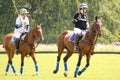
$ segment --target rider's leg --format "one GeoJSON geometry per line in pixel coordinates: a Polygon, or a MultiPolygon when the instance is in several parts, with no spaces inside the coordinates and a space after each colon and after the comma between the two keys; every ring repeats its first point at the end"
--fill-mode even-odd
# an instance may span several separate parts
{"type": "Polygon", "coordinates": [[[79,39],[79,35],[81,32],[82,31],[78,28],[74,28],[74,33],[76,34],[75,38],[74,47],[74,51],[76,51],[78,50],[77,47],[78,49],[77,44],[79,39]]]}
{"type": "Polygon", "coordinates": [[[78,46],[77,46],[79,39],[80,35],[78,34],[76,34],[74,45],[74,51],[77,51],[78,50],[78,46]]]}
{"type": "Polygon", "coordinates": [[[16,50],[16,54],[18,54],[19,50],[19,39],[17,37],[15,42],[16,50]]]}
{"type": "Polygon", "coordinates": [[[82,39],[84,35],[81,34],[79,38],[79,40],[83,40],[82,39]]]}

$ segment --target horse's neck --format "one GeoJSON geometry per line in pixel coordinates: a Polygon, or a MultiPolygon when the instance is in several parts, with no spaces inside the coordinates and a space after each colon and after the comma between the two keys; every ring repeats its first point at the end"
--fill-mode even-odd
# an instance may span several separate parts
{"type": "Polygon", "coordinates": [[[96,39],[97,35],[98,34],[96,34],[90,30],[88,31],[87,32],[83,40],[88,42],[90,44],[95,44],[96,39]]]}
{"type": "Polygon", "coordinates": [[[28,34],[27,39],[27,43],[30,45],[34,45],[35,41],[35,37],[32,31],[31,30],[28,34]]]}

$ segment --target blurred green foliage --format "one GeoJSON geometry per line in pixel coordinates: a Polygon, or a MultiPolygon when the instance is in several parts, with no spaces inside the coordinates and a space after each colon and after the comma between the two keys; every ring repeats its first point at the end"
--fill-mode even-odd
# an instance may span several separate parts
{"type": "MultiPolygon", "coordinates": [[[[43,25],[43,32],[45,39],[44,43],[56,43],[57,36],[63,31],[68,29],[73,31],[74,25],[71,21],[81,2],[87,3],[89,8],[88,11],[88,15],[90,24],[92,25],[94,21],[94,17],[97,16],[98,16],[102,17],[103,21],[103,36],[99,38],[98,39],[97,43],[112,43],[118,41],[120,41],[120,17],[119,19],[120,13],[120,0],[81,0],[13,0],[14,1],[18,11],[23,7],[27,9],[30,13],[28,16],[30,20],[31,29],[35,24],[39,24],[42,23],[43,25]]],[[[14,31],[14,27],[16,18],[18,15],[14,7],[12,0],[4,0],[0,0],[0,40],[2,40],[5,35],[14,31]]]]}

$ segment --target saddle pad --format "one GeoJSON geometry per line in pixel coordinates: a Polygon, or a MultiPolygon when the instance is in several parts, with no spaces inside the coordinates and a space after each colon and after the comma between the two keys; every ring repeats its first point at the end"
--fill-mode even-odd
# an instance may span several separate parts
{"type": "Polygon", "coordinates": [[[76,40],[75,39],[76,34],[74,33],[70,36],[69,40],[72,41],[76,40]]]}
{"type": "MultiPolygon", "coordinates": [[[[70,36],[69,40],[73,42],[75,41],[76,34],[74,33],[70,36]]],[[[80,36],[79,39],[79,41],[81,41],[83,36],[80,36]]]]}

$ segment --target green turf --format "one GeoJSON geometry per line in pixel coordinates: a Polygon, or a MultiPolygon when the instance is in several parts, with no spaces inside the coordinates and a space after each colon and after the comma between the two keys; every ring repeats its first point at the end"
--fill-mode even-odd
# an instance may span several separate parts
{"type": "MultiPolygon", "coordinates": [[[[37,54],[36,57],[38,63],[40,75],[38,76],[33,76],[31,75],[35,74],[35,70],[33,62],[31,58],[25,58],[25,62],[23,76],[20,76],[19,72],[20,64],[20,55],[15,55],[14,62],[14,66],[15,66],[18,73],[18,76],[15,76],[10,68],[7,76],[5,76],[5,70],[7,62],[7,55],[5,54],[1,54],[0,57],[0,80],[120,80],[120,55],[118,54],[95,54],[95,55],[91,57],[90,66],[81,76],[79,76],[75,79],[73,76],[77,61],[78,55],[76,54],[72,55],[72,56],[68,61],[68,67],[69,69],[68,76],[67,78],[63,76],[64,71],[63,64],[63,60],[62,58],[66,55],[64,54],[62,55],[60,67],[60,71],[56,74],[54,74],[52,73],[55,68],[56,62],[56,58],[57,54],[37,54]]],[[[85,58],[87,57],[83,57],[83,58],[80,69],[85,65],[85,58]]]]}

